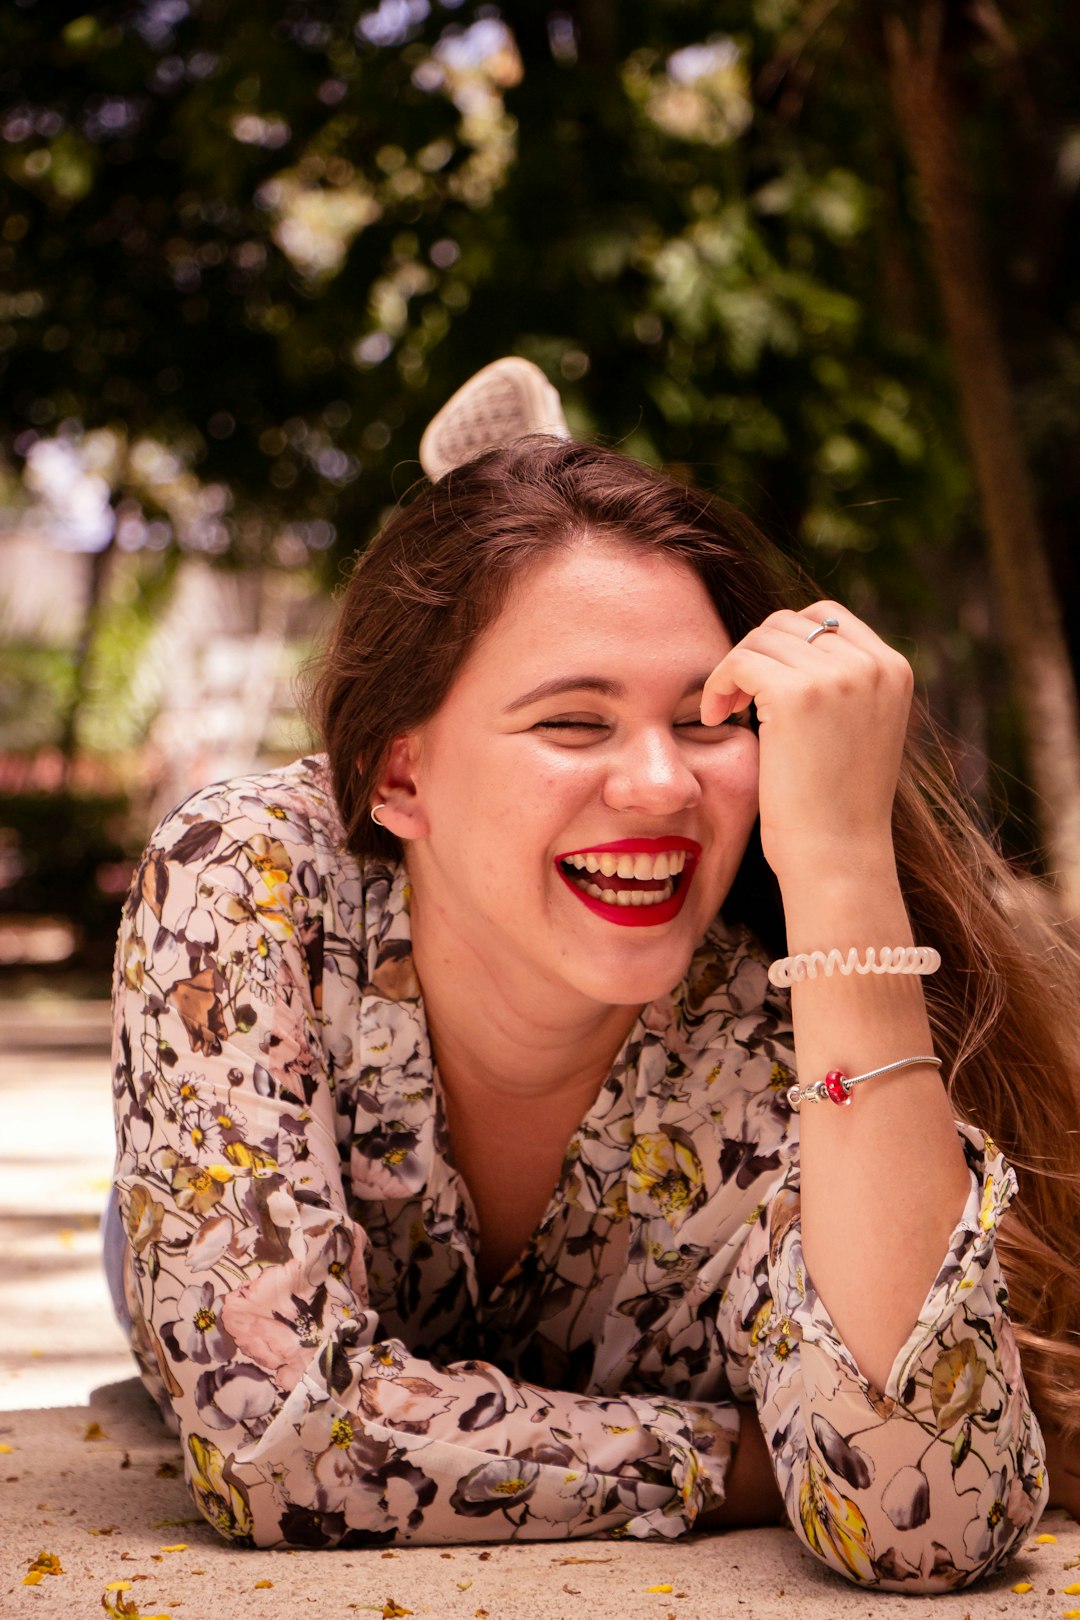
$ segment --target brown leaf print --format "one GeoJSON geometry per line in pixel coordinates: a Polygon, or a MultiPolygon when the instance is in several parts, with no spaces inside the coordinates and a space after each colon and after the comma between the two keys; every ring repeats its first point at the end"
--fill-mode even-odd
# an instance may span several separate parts
{"type": "Polygon", "coordinates": [[[139,888],[142,899],[152,912],[157,920],[161,921],[163,905],[168,893],[169,885],[168,867],[163,852],[159,850],[153,850],[141,867],[139,888]]]}
{"type": "Polygon", "coordinates": [[[188,865],[203,859],[213,852],[220,840],[222,829],[219,823],[211,821],[200,821],[191,826],[176,842],[171,848],[170,855],[172,860],[183,865],[188,865]]]}
{"type": "Polygon", "coordinates": [[[215,1057],[221,1052],[222,1040],[227,1034],[223,1010],[215,983],[216,974],[212,968],[206,968],[191,979],[178,981],[173,987],[170,999],[184,1025],[192,1051],[215,1057]]]}
{"type": "Polygon", "coordinates": [[[420,989],[414,968],[412,954],[397,958],[383,957],[372,976],[372,985],[382,996],[394,1002],[419,997],[420,989]]]}

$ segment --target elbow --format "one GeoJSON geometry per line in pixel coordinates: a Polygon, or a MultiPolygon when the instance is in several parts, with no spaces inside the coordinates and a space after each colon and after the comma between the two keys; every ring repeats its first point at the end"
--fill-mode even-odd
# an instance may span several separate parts
{"type": "Polygon", "coordinates": [[[258,1536],[248,1491],[233,1454],[224,1452],[209,1439],[189,1432],[185,1438],[185,1467],[188,1486],[198,1510],[210,1527],[231,1544],[245,1546],[268,1546],[278,1544],[279,1536],[268,1542],[258,1536]]]}
{"type": "Polygon", "coordinates": [[[957,1496],[940,1477],[935,1480],[938,1502],[922,1467],[902,1466],[882,1488],[849,1493],[811,1461],[799,1491],[795,1528],[815,1558],[854,1585],[914,1595],[934,1595],[964,1589],[999,1571],[1018,1550],[1034,1528],[1045,1504],[1045,1472],[1027,1475],[1002,1467],[988,1477],[975,1502],[972,1495],[957,1496]]]}
{"type": "Polygon", "coordinates": [[[207,1438],[189,1433],[185,1440],[185,1461],[188,1486],[200,1514],[214,1531],[232,1546],[271,1550],[320,1550],[340,1545],[391,1545],[408,1539],[373,1512],[370,1527],[361,1528],[349,1523],[339,1504],[327,1506],[318,1493],[308,1502],[282,1501],[275,1495],[268,1502],[267,1477],[274,1463],[264,1455],[257,1466],[223,1450],[207,1438]]]}

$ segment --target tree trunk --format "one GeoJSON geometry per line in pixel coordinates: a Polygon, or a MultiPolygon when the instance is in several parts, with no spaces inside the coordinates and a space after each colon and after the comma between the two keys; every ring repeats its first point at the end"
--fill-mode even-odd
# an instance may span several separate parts
{"type": "Polygon", "coordinates": [[[102,619],[110,565],[115,543],[115,533],[103,549],[90,554],[86,604],[80,633],[72,655],[74,679],[71,697],[61,720],[58,744],[63,764],[63,786],[68,789],[75,785],[78,750],[78,727],[82,709],[87,697],[93,645],[102,619]]]}
{"type": "Polygon", "coordinates": [[[885,30],[891,97],[922,195],[923,223],[942,303],[966,435],[985,520],[998,613],[1024,725],[1042,840],[1067,915],[1080,918],[1080,709],[1036,506],[1034,491],[1016,418],[992,289],[986,273],[980,226],[960,146],[942,42],[942,0],[924,0],[911,29],[895,16],[886,19],[885,30]]]}

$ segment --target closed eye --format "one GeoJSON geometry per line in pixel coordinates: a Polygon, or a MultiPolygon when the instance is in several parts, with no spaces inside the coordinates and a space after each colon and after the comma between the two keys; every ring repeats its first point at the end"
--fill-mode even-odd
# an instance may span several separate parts
{"type": "Polygon", "coordinates": [[[553,719],[537,722],[533,729],[572,731],[594,731],[607,729],[606,723],[597,720],[571,719],[553,719]]]}

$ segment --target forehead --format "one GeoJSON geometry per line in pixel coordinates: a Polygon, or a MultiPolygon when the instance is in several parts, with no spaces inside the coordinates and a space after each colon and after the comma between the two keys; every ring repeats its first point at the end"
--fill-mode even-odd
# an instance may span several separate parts
{"type": "Polygon", "coordinates": [[[629,667],[655,673],[700,666],[703,658],[717,662],[731,644],[704,584],[688,565],[674,556],[610,538],[585,538],[561,547],[539,560],[516,580],[500,613],[479,639],[459,672],[459,681],[497,680],[502,684],[578,672],[609,673],[622,681],[629,667]]]}

